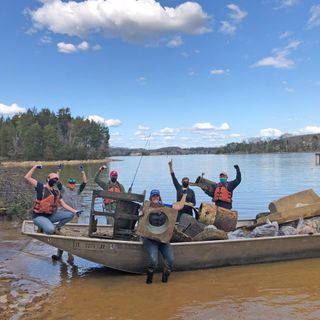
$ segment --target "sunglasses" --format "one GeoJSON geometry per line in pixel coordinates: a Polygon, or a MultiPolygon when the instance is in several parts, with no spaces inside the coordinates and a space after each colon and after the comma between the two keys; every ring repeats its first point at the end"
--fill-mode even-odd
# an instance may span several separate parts
{"type": "Polygon", "coordinates": [[[76,182],[76,180],[74,179],[70,179],[69,178],[68,183],[73,184],[77,183],[76,182]]]}

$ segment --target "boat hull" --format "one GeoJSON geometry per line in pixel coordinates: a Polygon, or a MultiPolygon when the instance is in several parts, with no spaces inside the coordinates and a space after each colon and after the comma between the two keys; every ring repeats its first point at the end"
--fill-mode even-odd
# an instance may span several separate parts
{"type": "MultiPolygon", "coordinates": [[[[246,239],[173,243],[172,246],[175,258],[174,271],[183,271],[237,265],[298,259],[320,257],[320,234],[314,235],[302,235],[246,239]]],[[[88,225],[68,224],[64,229],[78,232],[70,232],[70,235],[48,235],[36,232],[36,228],[31,221],[24,221],[22,228],[22,233],[55,247],[69,252],[80,257],[106,266],[110,268],[127,272],[140,274],[145,273],[147,264],[147,256],[140,241],[127,241],[108,239],[89,238],[86,234],[88,225]]],[[[159,263],[159,268],[162,268],[163,262],[160,256],[159,263]]]]}

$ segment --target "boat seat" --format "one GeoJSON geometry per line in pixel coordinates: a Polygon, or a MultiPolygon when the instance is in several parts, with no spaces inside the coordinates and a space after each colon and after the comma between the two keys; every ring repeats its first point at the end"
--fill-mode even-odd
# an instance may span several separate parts
{"type": "Polygon", "coordinates": [[[89,223],[89,237],[123,239],[131,239],[134,234],[134,228],[139,216],[139,210],[143,204],[145,199],[145,191],[143,194],[139,194],[122,192],[111,192],[103,190],[93,190],[89,223]],[[114,211],[99,211],[95,210],[95,203],[98,198],[108,198],[116,201],[116,206],[114,211]],[[112,235],[100,232],[98,224],[98,216],[112,217],[113,221],[113,230],[112,235]]]}

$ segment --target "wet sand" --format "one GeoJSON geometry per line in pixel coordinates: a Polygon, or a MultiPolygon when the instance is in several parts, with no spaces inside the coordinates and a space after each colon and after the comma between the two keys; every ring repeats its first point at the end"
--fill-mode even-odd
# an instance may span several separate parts
{"type": "Polygon", "coordinates": [[[62,262],[52,262],[51,256],[56,250],[39,242],[21,236],[17,228],[9,224],[0,224],[0,252],[1,258],[0,281],[0,319],[77,319],[81,320],[94,319],[199,319],[244,319],[248,320],[281,319],[320,319],[320,277],[319,273],[320,259],[311,259],[295,261],[213,269],[200,271],[173,273],[167,285],[160,282],[160,275],[156,275],[152,285],[145,285],[145,276],[131,275],[114,271],[79,258],[75,258],[75,265],[66,264],[67,254],[62,262]]]}

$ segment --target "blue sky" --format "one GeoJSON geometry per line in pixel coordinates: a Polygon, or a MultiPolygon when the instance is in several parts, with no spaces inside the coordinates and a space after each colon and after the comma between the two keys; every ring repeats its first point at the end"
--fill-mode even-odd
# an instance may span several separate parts
{"type": "Polygon", "coordinates": [[[150,147],[177,146],[185,147],[216,146],[253,137],[276,137],[284,133],[303,134],[320,132],[319,104],[320,98],[320,0],[280,0],[202,1],[108,0],[64,1],[60,0],[24,1],[0,0],[0,114],[9,116],[33,106],[39,109],[46,107],[56,111],[62,107],[69,107],[74,116],[78,115],[107,124],[110,128],[112,146],[129,147],[144,147],[146,137],[150,136],[150,147]]]}

